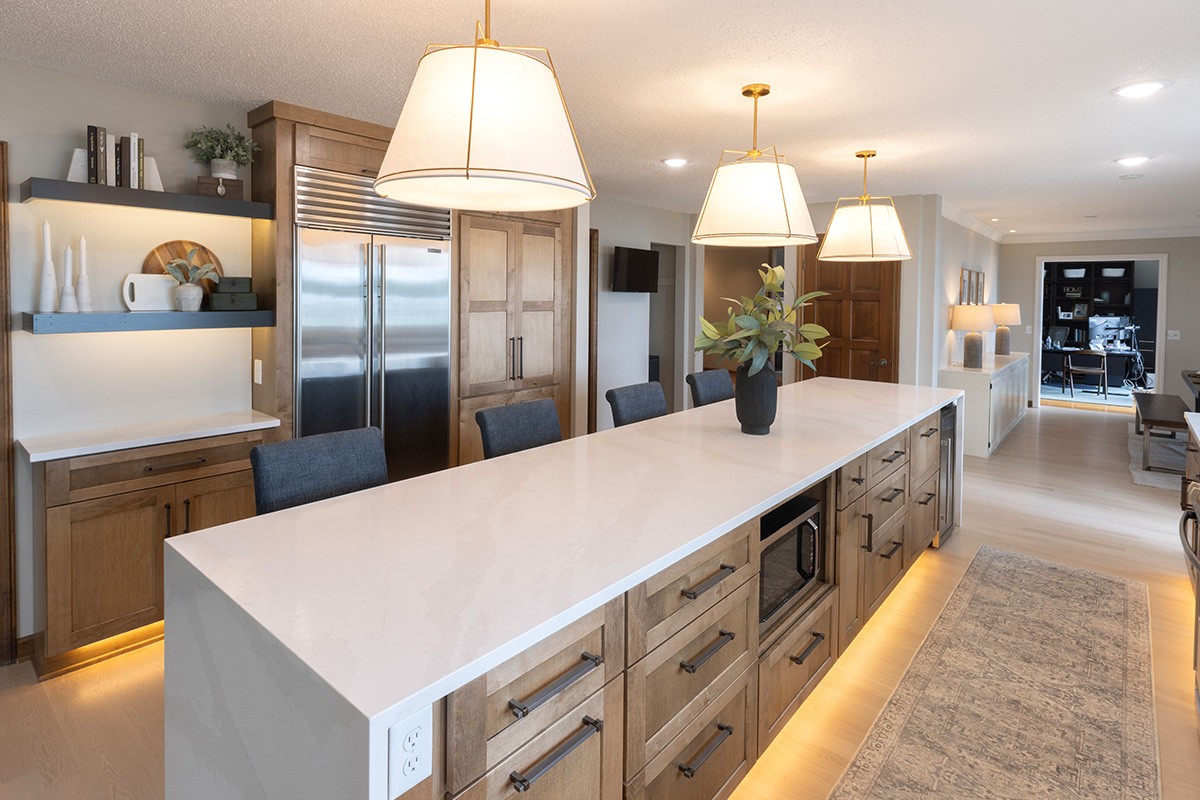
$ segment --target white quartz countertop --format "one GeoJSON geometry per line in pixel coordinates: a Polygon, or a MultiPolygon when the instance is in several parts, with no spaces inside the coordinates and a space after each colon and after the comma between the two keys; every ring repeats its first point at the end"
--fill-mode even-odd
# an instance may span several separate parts
{"type": "Polygon", "coordinates": [[[781,388],[776,422],[768,436],[742,435],[729,401],[169,539],[165,546],[181,556],[368,718],[384,713],[398,718],[445,695],[805,487],[963,394],[956,390],[820,378],[781,388]]]}
{"type": "Polygon", "coordinates": [[[220,414],[108,428],[22,438],[18,442],[33,463],[140,447],[276,427],[281,424],[278,419],[254,410],[247,410],[220,414]]]}
{"type": "Polygon", "coordinates": [[[1015,352],[1008,355],[998,355],[994,353],[984,353],[982,359],[982,369],[967,369],[960,363],[941,368],[942,373],[995,374],[1028,357],[1029,353],[1019,353],[1015,352]]]}
{"type": "Polygon", "coordinates": [[[1185,413],[1185,418],[1191,437],[1200,443],[1200,413],[1185,413]]]}

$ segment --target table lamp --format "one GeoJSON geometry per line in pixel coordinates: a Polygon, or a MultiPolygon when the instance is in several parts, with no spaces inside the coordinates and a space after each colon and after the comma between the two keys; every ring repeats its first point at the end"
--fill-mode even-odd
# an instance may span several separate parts
{"type": "Polygon", "coordinates": [[[967,369],[982,369],[983,340],[980,331],[994,326],[994,321],[992,307],[988,305],[955,305],[952,311],[951,330],[967,331],[964,341],[963,367],[967,369]]]}
{"type": "Polygon", "coordinates": [[[1011,355],[1011,334],[1010,325],[1021,325],[1020,304],[998,303],[991,306],[993,313],[994,321],[997,326],[995,333],[995,354],[1000,355],[1011,355]]]}

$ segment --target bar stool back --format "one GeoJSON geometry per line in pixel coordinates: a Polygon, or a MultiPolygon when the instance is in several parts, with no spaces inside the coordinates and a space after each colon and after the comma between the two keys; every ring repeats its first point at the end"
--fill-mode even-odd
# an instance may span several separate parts
{"type": "Polygon", "coordinates": [[[483,409],[476,412],[476,419],[482,435],[484,458],[488,459],[552,443],[561,441],[561,429],[556,407],[552,398],[541,399],[483,409]]]}
{"type": "Polygon", "coordinates": [[[697,407],[734,398],[735,394],[733,384],[728,371],[724,369],[713,369],[687,375],[685,379],[691,390],[693,404],[697,407]]]}
{"type": "Polygon", "coordinates": [[[388,480],[384,442],[381,429],[370,427],[359,429],[320,434],[256,446],[250,452],[257,514],[261,515],[385,484],[388,480]]]}
{"type": "Polygon", "coordinates": [[[668,411],[663,390],[659,382],[648,382],[608,390],[605,396],[611,407],[615,426],[619,427],[657,417],[666,415],[668,411]]]}

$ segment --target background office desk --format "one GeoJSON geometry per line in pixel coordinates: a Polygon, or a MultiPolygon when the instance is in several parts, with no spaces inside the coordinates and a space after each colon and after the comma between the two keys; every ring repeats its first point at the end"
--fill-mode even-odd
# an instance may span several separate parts
{"type": "MultiPolygon", "coordinates": [[[[1107,350],[1107,372],[1109,388],[1122,385],[1126,372],[1128,361],[1134,354],[1134,350],[1107,350]]],[[[1065,354],[1077,352],[1083,352],[1083,348],[1071,348],[1055,349],[1043,348],[1042,353],[1042,363],[1041,367],[1043,382],[1048,374],[1054,373],[1061,377],[1064,369],[1065,354]]],[[[1079,379],[1076,384],[1083,384],[1083,380],[1079,379]]],[[[1060,381],[1051,381],[1056,382],[1062,385],[1060,381]]]]}

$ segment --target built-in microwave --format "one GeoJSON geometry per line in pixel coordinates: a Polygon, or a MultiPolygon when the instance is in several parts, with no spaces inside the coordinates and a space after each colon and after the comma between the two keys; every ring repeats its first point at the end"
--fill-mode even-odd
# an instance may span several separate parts
{"type": "MultiPolygon", "coordinates": [[[[832,570],[832,521],[823,520],[823,497],[800,494],[763,515],[760,522],[760,587],[759,610],[760,636],[764,635],[825,587],[833,583],[832,570]]],[[[823,495],[822,486],[814,493],[823,495]]]]}

